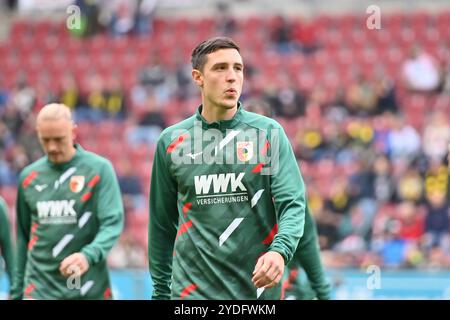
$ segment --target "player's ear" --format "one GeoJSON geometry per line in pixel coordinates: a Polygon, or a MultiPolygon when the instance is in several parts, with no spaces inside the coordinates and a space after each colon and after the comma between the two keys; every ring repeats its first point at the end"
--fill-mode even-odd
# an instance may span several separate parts
{"type": "Polygon", "coordinates": [[[72,139],[75,140],[77,136],[78,130],[78,126],[74,123],[72,123],[72,139]]]}
{"type": "Polygon", "coordinates": [[[203,86],[203,76],[200,70],[197,69],[193,69],[192,72],[192,78],[197,85],[201,87],[203,86]]]}

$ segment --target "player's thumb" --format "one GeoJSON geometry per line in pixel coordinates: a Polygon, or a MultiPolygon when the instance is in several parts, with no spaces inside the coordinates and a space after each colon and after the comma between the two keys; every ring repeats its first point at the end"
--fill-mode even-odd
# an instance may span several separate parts
{"type": "Polygon", "coordinates": [[[61,269],[65,269],[66,268],[70,265],[71,265],[75,260],[77,258],[72,255],[71,255],[67,257],[61,262],[61,269]]]}
{"type": "Polygon", "coordinates": [[[254,269],[253,274],[254,274],[260,269],[264,262],[264,255],[262,256],[258,259],[254,269]]]}

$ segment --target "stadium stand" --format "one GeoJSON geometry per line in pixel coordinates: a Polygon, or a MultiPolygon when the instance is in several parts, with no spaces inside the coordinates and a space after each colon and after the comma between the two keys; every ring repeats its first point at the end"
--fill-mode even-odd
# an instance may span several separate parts
{"type": "MultiPolygon", "coordinates": [[[[427,152],[427,145],[439,140],[436,149],[450,144],[450,11],[431,12],[416,11],[408,13],[390,13],[383,16],[383,29],[371,31],[365,27],[366,16],[354,13],[341,15],[321,14],[308,18],[285,16],[290,32],[284,34],[283,47],[273,36],[280,24],[279,16],[238,16],[228,34],[241,44],[246,64],[247,78],[242,100],[258,97],[268,101],[276,118],[284,127],[292,143],[306,182],[310,201],[318,226],[325,264],[334,267],[362,267],[374,262],[394,268],[450,267],[449,200],[449,182],[445,151],[437,154],[427,152]],[[405,81],[404,70],[406,63],[415,61],[418,69],[414,72],[425,77],[429,73],[437,75],[437,85],[429,90],[412,90],[405,81]],[[447,227],[443,233],[437,228],[435,215],[440,215],[447,227]],[[410,56],[412,46],[419,46],[422,55],[410,56]],[[430,127],[440,126],[438,132],[430,132],[430,127]]],[[[117,170],[122,158],[129,159],[134,174],[138,175],[143,195],[147,200],[155,141],[150,139],[131,144],[128,133],[140,126],[145,113],[150,113],[145,126],[151,129],[148,134],[157,137],[161,124],[170,125],[192,114],[200,100],[190,78],[189,56],[194,44],[223,30],[217,21],[209,17],[168,17],[155,15],[151,32],[144,35],[130,33],[117,37],[107,28],[100,29],[95,35],[81,37],[71,34],[63,21],[45,20],[40,21],[13,20],[7,39],[0,46],[0,191],[10,207],[14,207],[17,178],[19,170],[41,155],[38,148],[22,144],[33,128],[35,113],[46,103],[69,97],[78,120],[80,142],[85,148],[110,158],[117,170]],[[75,78],[75,86],[68,89],[63,86],[68,76],[75,78]]],[[[148,218],[147,207],[131,202],[127,207],[125,233],[112,255],[111,264],[117,267],[144,267],[148,218]],[[120,246],[135,249],[126,265],[113,256],[124,250],[120,246]]]]}

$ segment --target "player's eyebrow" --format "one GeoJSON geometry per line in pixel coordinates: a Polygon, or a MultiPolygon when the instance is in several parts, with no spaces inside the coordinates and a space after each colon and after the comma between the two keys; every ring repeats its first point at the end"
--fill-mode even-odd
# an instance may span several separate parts
{"type": "Polygon", "coordinates": [[[44,140],[60,140],[65,138],[65,136],[53,136],[51,137],[41,136],[41,139],[44,140]]]}
{"type": "MultiPolygon", "coordinates": [[[[227,62],[217,62],[219,63],[215,63],[212,67],[213,68],[215,68],[223,66],[227,66],[230,64],[227,62]]],[[[237,66],[243,68],[243,64],[238,62],[234,63],[233,62],[233,66],[237,66]]]]}

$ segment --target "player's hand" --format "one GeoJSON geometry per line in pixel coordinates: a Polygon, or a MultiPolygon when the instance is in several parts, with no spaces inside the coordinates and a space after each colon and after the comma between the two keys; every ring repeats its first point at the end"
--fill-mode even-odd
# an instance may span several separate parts
{"type": "Polygon", "coordinates": [[[270,251],[262,255],[258,260],[253,273],[252,283],[258,288],[264,287],[265,288],[271,288],[279,283],[283,275],[285,265],[283,257],[277,252],[270,251]]]}
{"type": "Polygon", "coordinates": [[[59,270],[64,277],[68,277],[74,273],[80,276],[86,272],[89,268],[89,264],[84,254],[78,252],[70,255],[67,257],[61,262],[59,270]]]}

